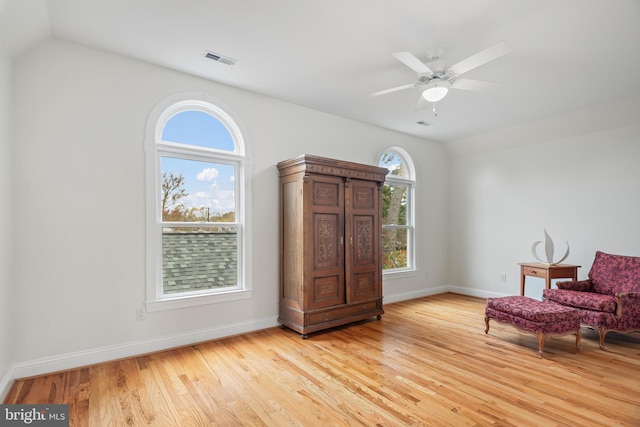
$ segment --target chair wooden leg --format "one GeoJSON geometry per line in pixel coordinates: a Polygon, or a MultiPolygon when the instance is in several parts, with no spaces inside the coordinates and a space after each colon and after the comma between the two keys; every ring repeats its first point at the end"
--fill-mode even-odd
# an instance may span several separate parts
{"type": "Polygon", "coordinates": [[[599,338],[599,348],[603,350],[605,349],[605,344],[604,346],[605,338],[605,337],[608,331],[607,331],[605,327],[600,326],[596,328],[599,338]]]}
{"type": "Polygon", "coordinates": [[[545,337],[543,333],[536,333],[537,339],[538,340],[539,354],[540,357],[543,357],[544,343],[545,337]]]}
{"type": "Polygon", "coordinates": [[[485,334],[488,334],[489,328],[489,320],[490,318],[486,316],[485,317],[485,323],[486,327],[485,330],[485,334]]]}

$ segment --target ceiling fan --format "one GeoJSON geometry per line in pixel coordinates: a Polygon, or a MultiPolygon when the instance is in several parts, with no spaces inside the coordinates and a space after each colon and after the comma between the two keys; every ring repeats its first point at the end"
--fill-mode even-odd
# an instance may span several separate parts
{"type": "Polygon", "coordinates": [[[393,53],[394,57],[417,73],[418,77],[416,82],[376,92],[370,96],[379,96],[410,88],[423,86],[424,90],[419,98],[418,109],[426,107],[426,102],[433,102],[435,115],[435,103],[443,99],[446,95],[449,89],[458,89],[476,91],[489,90],[497,86],[497,83],[463,78],[459,78],[460,75],[509,53],[511,49],[507,43],[501,41],[447,68],[441,58],[444,52],[442,48],[432,49],[427,52],[427,62],[424,63],[411,53],[406,51],[393,53]]]}

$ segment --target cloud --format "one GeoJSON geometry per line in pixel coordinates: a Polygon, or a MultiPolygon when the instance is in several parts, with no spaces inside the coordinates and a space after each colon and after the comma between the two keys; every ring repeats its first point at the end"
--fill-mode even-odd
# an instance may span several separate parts
{"type": "Polygon", "coordinates": [[[210,201],[211,197],[211,194],[203,191],[199,191],[188,195],[180,201],[187,208],[191,208],[195,207],[197,208],[202,207],[206,207],[211,205],[210,201]]]}
{"type": "Polygon", "coordinates": [[[222,214],[231,211],[235,211],[235,191],[231,190],[221,190],[213,187],[211,192],[201,191],[191,194],[190,194],[183,199],[181,201],[187,209],[192,208],[210,208],[213,213],[218,213],[222,214]]]}
{"type": "Polygon", "coordinates": [[[207,168],[198,173],[196,177],[200,181],[211,181],[217,178],[219,174],[218,170],[214,168],[207,168]]]}

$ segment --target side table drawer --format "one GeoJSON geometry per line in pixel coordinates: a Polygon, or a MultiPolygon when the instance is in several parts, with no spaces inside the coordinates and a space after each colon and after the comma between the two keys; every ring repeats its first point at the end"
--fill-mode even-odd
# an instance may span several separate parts
{"type": "Polygon", "coordinates": [[[543,269],[540,269],[524,266],[522,268],[522,274],[528,276],[538,277],[542,278],[546,278],[547,274],[547,270],[543,269]]]}

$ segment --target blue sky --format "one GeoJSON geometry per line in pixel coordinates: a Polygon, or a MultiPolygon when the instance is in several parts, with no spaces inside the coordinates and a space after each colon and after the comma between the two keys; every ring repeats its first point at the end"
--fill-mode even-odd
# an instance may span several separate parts
{"type": "MultiPolygon", "coordinates": [[[[380,160],[378,166],[380,167],[384,167],[388,169],[390,174],[393,174],[393,171],[398,169],[402,166],[403,158],[394,151],[388,151],[386,156],[380,160]]],[[[401,176],[406,177],[406,170],[404,170],[401,176]]]]}
{"type": "MultiPolygon", "coordinates": [[[[189,195],[180,201],[186,208],[197,207],[206,207],[210,209],[211,214],[221,214],[235,210],[235,167],[232,165],[166,157],[162,157],[162,173],[182,174],[184,178],[184,188],[189,195]]],[[[231,151],[235,150],[231,135],[222,123],[212,116],[201,111],[182,111],[168,121],[163,130],[162,140],[231,151]]]]}

